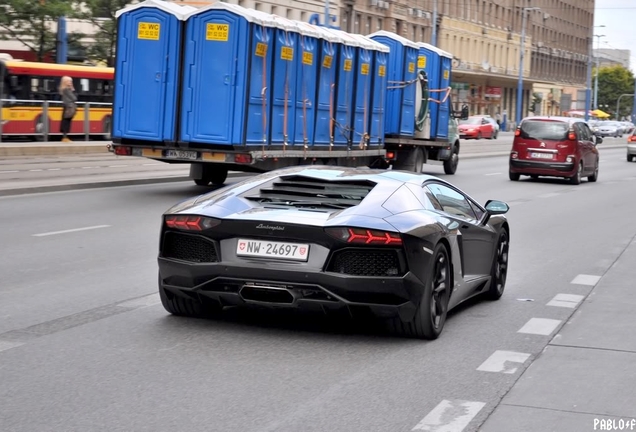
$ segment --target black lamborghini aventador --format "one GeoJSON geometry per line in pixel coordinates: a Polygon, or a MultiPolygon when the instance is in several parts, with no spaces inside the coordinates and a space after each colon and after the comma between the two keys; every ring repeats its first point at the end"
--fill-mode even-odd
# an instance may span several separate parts
{"type": "Polygon", "coordinates": [[[449,183],[436,177],[403,172],[323,166],[305,166],[269,172],[176,205],[163,215],[159,257],[159,291],[164,308],[173,315],[202,316],[219,312],[225,306],[253,305],[327,310],[337,308],[365,308],[387,321],[396,333],[433,340],[441,334],[449,309],[478,294],[493,299],[500,299],[506,283],[510,230],[505,214],[509,208],[503,201],[489,201],[483,206],[449,183]]]}

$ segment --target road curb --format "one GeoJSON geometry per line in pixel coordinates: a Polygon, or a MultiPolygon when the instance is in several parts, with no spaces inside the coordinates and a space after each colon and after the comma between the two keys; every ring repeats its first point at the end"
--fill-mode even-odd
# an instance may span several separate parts
{"type": "Polygon", "coordinates": [[[23,146],[14,146],[10,145],[6,146],[0,146],[0,157],[13,157],[36,156],[58,156],[62,155],[67,156],[93,154],[105,154],[109,153],[105,145],[74,145],[57,145],[49,146],[45,145],[23,146]]]}

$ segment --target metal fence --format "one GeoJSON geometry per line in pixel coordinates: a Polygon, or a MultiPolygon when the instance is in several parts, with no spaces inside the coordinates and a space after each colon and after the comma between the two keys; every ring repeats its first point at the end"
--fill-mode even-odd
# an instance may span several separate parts
{"type": "MultiPolygon", "coordinates": [[[[49,113],[52,108],[58,108],[63,109],[63,105],[61,101],[47,101],[31,100],[9,99],[0,99],[0,143],[4,137],[13,136],[35,136],[37,140],[48,141],[49,135],[53,134],[58,135],[58,133],[52,133],[50,129],[50,122],[49,113]],[[9,121],[18,120],[11,117],[7,118],[3,118],[5,111],[14,108],[28,108],[31,107],[36,107],[42,112],[36,116],[35,125],[35,131],[28,133],[4,133],[3,128],[9,121]]],[[[109,140],[112,126],[112,119],[104,127],[105,131],[95,132],[91,133],[90,116],[91,108],[112,108],[112,103],[90,102],[76,102],[78,113],[83,110],[84,116],[82,129],[82,133],[72,132],[68,135],[83,135],[85,142],[89,140],[91,135],[103,135],[109,140]]],[[[74,119],[74,123],[78,121],[74,119]]]]}

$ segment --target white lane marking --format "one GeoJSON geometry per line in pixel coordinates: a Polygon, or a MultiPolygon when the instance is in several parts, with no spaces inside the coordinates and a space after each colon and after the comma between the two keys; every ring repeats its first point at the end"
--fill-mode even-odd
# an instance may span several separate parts
{"type": "Polygon", "coordinates": [[[8,350],[19,346],[24,345],[24,343],[16,342],[4,341],[0,341],[0,352],[8,350]]]}
{"type": "Polygon", "coordinates": [[[583,295],[567,294],[557,294],[551,301],[547,303],[547,306],[561,307],[570,308],[575,308],[581,301],[583,299],[583,295]]]}
{"type": "Polygon", "coordinates": [[[614,181],[606,181],[602,183],[608,185],[615,184],[618,182],[614,181]]]}
{"type": "Polygon", "coordinates": [[[107,167],[126,167],[130,165],[122,164],[124,165],[112,165],[107,167]]]}
{"type": "Polygon", "coordinates": [[[42,169],[33,169],[29,170],[29,172],[40,172],[44,170],[42,169]]]}
{"type": "Polygon", "coordinates": [[[82,231],[91,230],[110,227],[110,225],[100,225],[96,226],[92,226],[72,229],[59,231],[34,234],[31,236],[40,237],[54,235],[61,234],[77,232],[82,231]]]}
{"type": "Polygon", "coordinates": [[[59,171],[62,169],[58,168],[55,168],[51,169],[47,169],[47,171],[59,171]]]}
{"type": "Polygon", "coordinates": [[[601,278],[601,276],[594,275],[578,274],[571,282],[571,284],[575,284],[584,285],[594,286],[598,283],[601,278]]]}
{"type": "Polygon", "coordinates": [[[559,196],[561,195],[561,193],[557,193],[556,192],[552,193],[548,193],[544,194],[538,196],[538,198],[549,198],[559,196]]]}
{"type": "Polygon", "coordinates": [[[561,322],[561,320],[548,319],[540,318],[532,318],[517,332],[520,333],[542,335],[546,336],[551,334],[558,326],[561,322]]]}
{"type": "Polygon", "coordinates": [[[146,164],[141,164],[144,166],[155,166],[164,165],[166,164],[160,163],[148,163],[146,164]]]}
{"type": "Polygon", "coordinates": [[[101,168],[98,166],[87,166],[83,167],[80,168],[84,169],[92,169],[101,168]]]}
{"type": "Polygon", "coordinates": [[[157,293],[126,301],[118,304],[118,306],[124,307],[137,308],[152,306],[161,302],[160,298],[158,293],[157,293]]]}
{"type": "Polygon", "coordinates": [[[500,175],[503,173],[498,172],[496,173],[491,173],[485,174],[485,176],[489,176],[500,175]]]}
{"type": "Polygon", "coordinates": [[[505,363],[518,363],[523,364],[530,356],[530,354],[517,352],[497,350],[476,369],[480,371],[514,374],[517,371],[517,367],[505,363]]]}
{"type": "Polygon", "coordinates": [[[486,404],[482,402],[459,400],[443,400],[412,429],[412,431],[447,432],[461,432],[472,420],[486,404]]]}
{"type": "Polygon", "coordinates": [[[0,171],[0,173],[17,173],[21,171],[16,170],[3,170],[5,171],[0,171]]]}

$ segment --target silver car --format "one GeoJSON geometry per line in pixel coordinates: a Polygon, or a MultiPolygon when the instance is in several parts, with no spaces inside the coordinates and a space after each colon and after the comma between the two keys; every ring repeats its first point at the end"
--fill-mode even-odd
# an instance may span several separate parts
{"type": "Polygon", "coordinates": [[[622,137],[623,133],[622,131],[622,127],[620,123],[615,121],[605,121],[599,123],[596,133],[597,136],[605,137],[609,136],[618,137],[622,137]]]}

